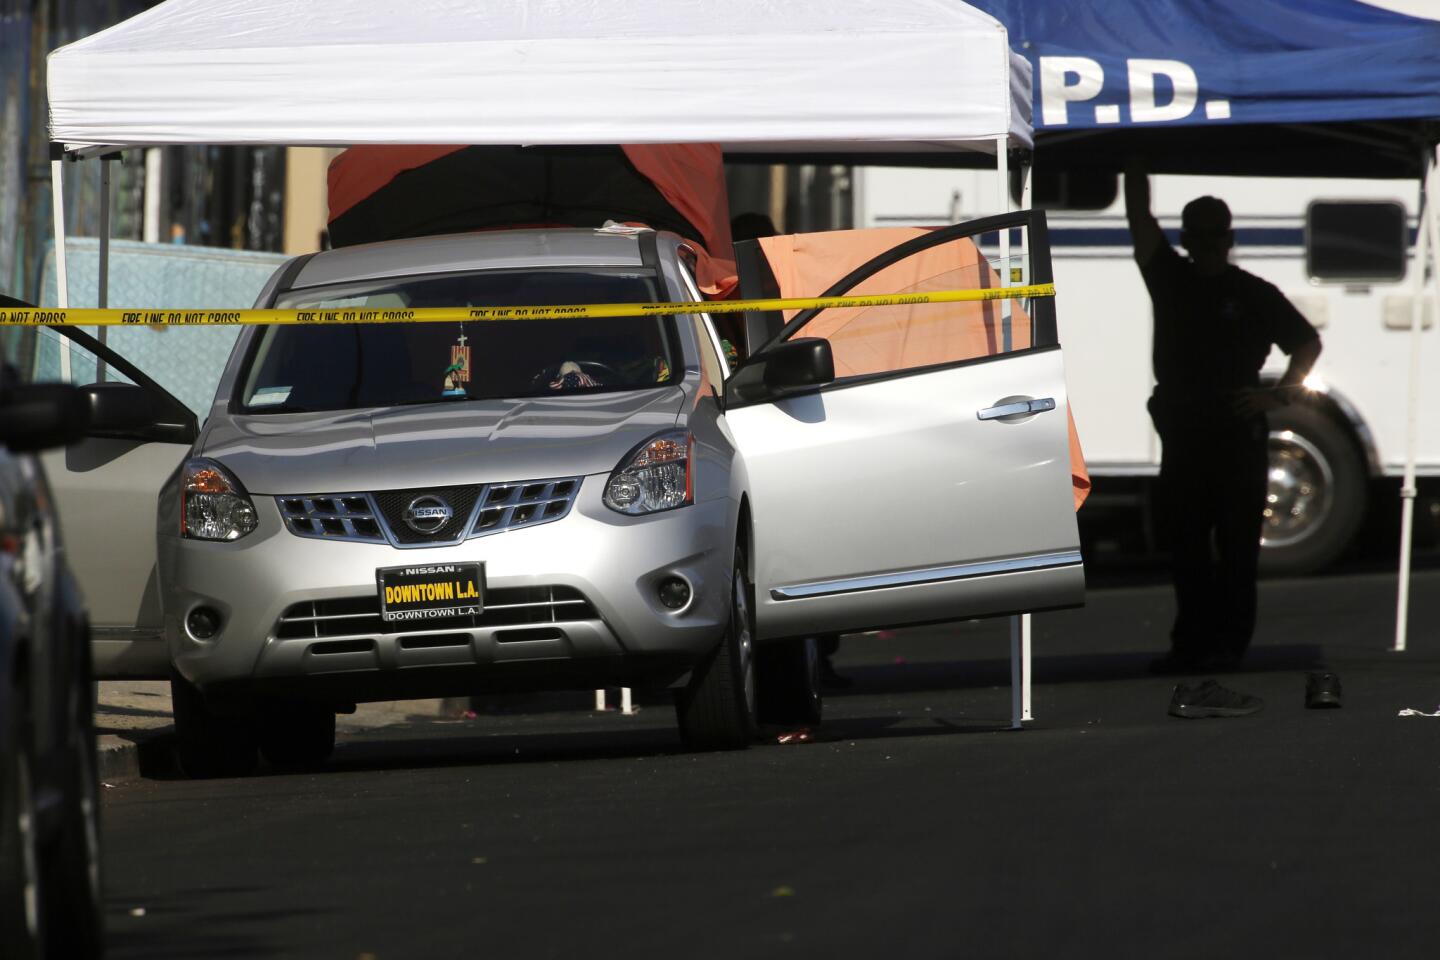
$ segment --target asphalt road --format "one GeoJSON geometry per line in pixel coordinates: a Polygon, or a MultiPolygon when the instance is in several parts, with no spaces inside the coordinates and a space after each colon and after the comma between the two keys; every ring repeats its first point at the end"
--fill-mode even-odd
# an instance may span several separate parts
{"type": "Polygon", "coordinates": [[[1165,716],[1172,680],[1147,673],[1168,627],[1169,591],[1153,583],[1092,590],[1089,607],[1037,617],[1035,723],[1019,734],[1004,729],[1009,707],[1004,623],[972,624],[847,640],[839,661],[856,686],[827,700],[827,721],[813,742],[707,756],[681,753],[670,710],[656,702],[630,718],[586,712],[498,713],[466,721],[405,723],[343,742],[324,772],[226,781],[140,780],[105,791],[107,898],[113,957],[802,957],[1434,957],[1439,939],[1440,718],[1397,717],[1402,708],[1440,711],[1440,570],[1416,577],[1411,652],[1390,654],[1394,576],[1378,572],[1265,584],[1260,635],[1246,670],[1221,680],[1267,701],[1254,718],[1184,721],[1165,716]],[[1303,710],[1303,671],[1323,659],[1343,677],[1347,702],[1340,711],[1303,710]]]}

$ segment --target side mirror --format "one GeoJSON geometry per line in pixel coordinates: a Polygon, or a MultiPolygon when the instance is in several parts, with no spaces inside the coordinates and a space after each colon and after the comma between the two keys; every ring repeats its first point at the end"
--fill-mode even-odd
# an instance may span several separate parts
{"type": "Polygon", "coordinates": [[[90,424],[87,432],[89,436],[160,442],[190,443],[197,432],[194,417],[188,410],[182,412],[173,410],[150,390],[129,383],[108,382],[87,385],[81,389],[88,407],[90,424]]]}
{"type": "Polygon", "coordinates": [[[798,338],[777,344],[752,357],[737,369],[726,382],[726,405],[766,402],[818,387],[835,379],[833,356],[830,342],[821,338],[798,338]]]}
{"type": "Polygon", "coordinates": [[[16,452],[31,452],[68,445],[84,438],[89,421],[90,408],[83,393],[73,386],[62,384],[20,384],[7,389],[0,397],[0,443],[16,452]]]}
{"type": "Polygon", "coordinates": [[[821,338],[800,338],[784,342],[764,352],[763,357],[765,364],[763,380],[766,387],[777,396],[829,383],[835,379],[835,374],[832,349],[828,340],[821,338]]]}

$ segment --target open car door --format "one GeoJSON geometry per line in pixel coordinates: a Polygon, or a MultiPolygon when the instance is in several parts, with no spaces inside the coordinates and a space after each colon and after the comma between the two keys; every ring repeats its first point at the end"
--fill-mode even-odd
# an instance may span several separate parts
{"type": "MultiPolygon", "coordinates": [[[[757,625],[761,639],[998,615],[1083,603],[1084,580],[1075,515],[1066,389],[1053,298],[800,311],[727,380],[725,419],[745,465],[751,506],[757,625]]],[[[1001,286],[1005,275],[1015,284],[1051,282],[1050,256],[1044,214],[1032,211],[974,221],[933,231],[848,231],[859,244],[906,238],[832,284],[822,295],[906,293],[1001,286]],[[1003,229],[1026,254],[1008,264],[990,261],[1003,229]]],[[[743,296],[770,295],[807,270],[823,272],[826,256],[810,248],[826,234],[761,240],[767,277],[742,276],[743,296]]]]}
{"type": "Polygon", "coordinates": [[[58,508],[67,559],[85,595],[92,623],[95,678],[168,678],[169,658],[164,639],[156,568],[158,499],[162,486],[173,476],[199,433],[196,406],[207,409],[235,331],[216,328],[216,332],[143,327],[111,329],[107,344],[77,327],[41,327],[22,331],[31,336],[12,353],[28,380],[74,382],[89,398],[92,420],[84,441],[41,456],[58,508]],[[183,403],[172,390],[193,399],[183,403]]]}

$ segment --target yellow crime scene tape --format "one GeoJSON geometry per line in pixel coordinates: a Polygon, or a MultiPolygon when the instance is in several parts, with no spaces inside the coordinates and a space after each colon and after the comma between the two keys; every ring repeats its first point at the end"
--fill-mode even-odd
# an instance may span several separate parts
{"type": "Polygon", "coordinates": [[[72,325],[76,326],[211,325],[401,323],[610,318],[650,315],[879,307],[1005,300],[1056,296],[1053,283],[997,288],[939,291],[911,294],[709,301],[490,307],[195,310],[116,308],[0,308],[0,326],[72,325]]]}

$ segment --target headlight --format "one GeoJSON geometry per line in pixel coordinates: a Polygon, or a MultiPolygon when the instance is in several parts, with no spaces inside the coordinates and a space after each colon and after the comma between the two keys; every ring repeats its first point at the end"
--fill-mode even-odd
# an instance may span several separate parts
{"type": "Polygon", "coordinates": [[[671,509],[691,503],[693,499],[692,455],[693,438],[687,431],[671,431],[657,435],[644,443],[616,468],[607,482],[602,501],[611,509],[627,515],[642,515],[671,509]]]}
{"type": "Polygon", "coordinates": [[[219,541],[236,541],[256,529],[258,522],[253,504],[237,480],[217,462],[204,459],[191,459],[184,464],[181,480],[181,535],[189,538],[219,541]]]}

